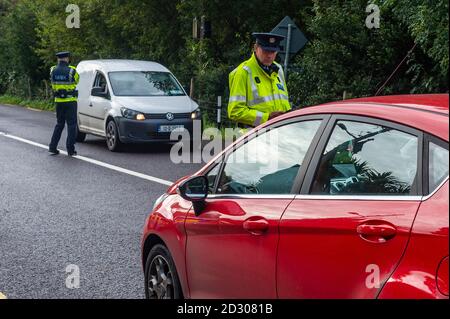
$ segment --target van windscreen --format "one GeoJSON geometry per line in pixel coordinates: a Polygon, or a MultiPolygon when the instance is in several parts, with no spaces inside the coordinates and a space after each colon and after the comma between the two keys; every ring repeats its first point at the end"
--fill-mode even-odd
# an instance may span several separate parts
{"type": "Polygon", "coordinates": [[[167,72],[141,71],[119,71],[117,72],[109,72],[109,77],[113,91],[115,96],[181,96],[186,95],[172,74],[167,72]]]}

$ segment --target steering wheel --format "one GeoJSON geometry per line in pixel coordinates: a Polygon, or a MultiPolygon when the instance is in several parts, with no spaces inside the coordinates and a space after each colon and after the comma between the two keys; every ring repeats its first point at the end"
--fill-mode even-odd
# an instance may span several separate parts
{"type": "Polygon", "coordinates": [[[257,187],[253,185],[250,185],[239,183],[235,181],[231,181],[222,185],[221,189],[226,191],[226,193],[230,193],[241,194],[258,194],[259,192],[257,187]]]}

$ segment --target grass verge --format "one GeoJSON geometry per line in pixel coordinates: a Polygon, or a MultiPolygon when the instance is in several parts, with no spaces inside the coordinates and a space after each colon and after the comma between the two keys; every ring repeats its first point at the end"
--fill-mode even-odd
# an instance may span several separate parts
{"type": "Polygon", "coordinates": [[[34,109],[53,111],[55,110],[54,104],[53,101],[49,100],[37,99],[30,99],[9,95],[0,95],[0,104],[9,104],[16,105],[33,108],[34,109]]]}

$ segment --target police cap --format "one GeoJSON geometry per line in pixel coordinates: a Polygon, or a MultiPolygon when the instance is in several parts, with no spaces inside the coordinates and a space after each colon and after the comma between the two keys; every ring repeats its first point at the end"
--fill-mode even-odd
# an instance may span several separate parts
{"type": "Polygon", "coordinates": [[[252,36],[256,39],[256,43],[264,50],[269,51],[279,51],[280,49],[280,42],[286,37],[277,34],[269,33],[252,33],[252,36]]]}
{"type": "Polygon", "coordinates": [[[71,57],[70,56],[70,52],[66,51],[64,51],[56,53],[56,57],[59,58],[71,57]]]}

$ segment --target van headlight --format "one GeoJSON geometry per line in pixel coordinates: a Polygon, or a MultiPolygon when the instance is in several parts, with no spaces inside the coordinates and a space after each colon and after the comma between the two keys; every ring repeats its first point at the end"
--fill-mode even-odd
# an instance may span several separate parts
{"type": "Polygon", "coordinates": [[[141,120],[145,120],[145,116],[144,114],[137,111],[132,110],[124,107],[121,107],[121,113],[124,118],[130,119],[141,120]]]}
{"type": "Polygon", "coordinates": [[[191,113],[191,119],[200,119],[201,115],[200,108],[197,108],[196,110],[191,113]]]}
{"type": "Polygon", "coordinates": [[[165,193],[161,195],[155,202],[153,206],[152,210],[153,212],[155,208],[166,199],[169,195],[166,193],[165,193]]]}

